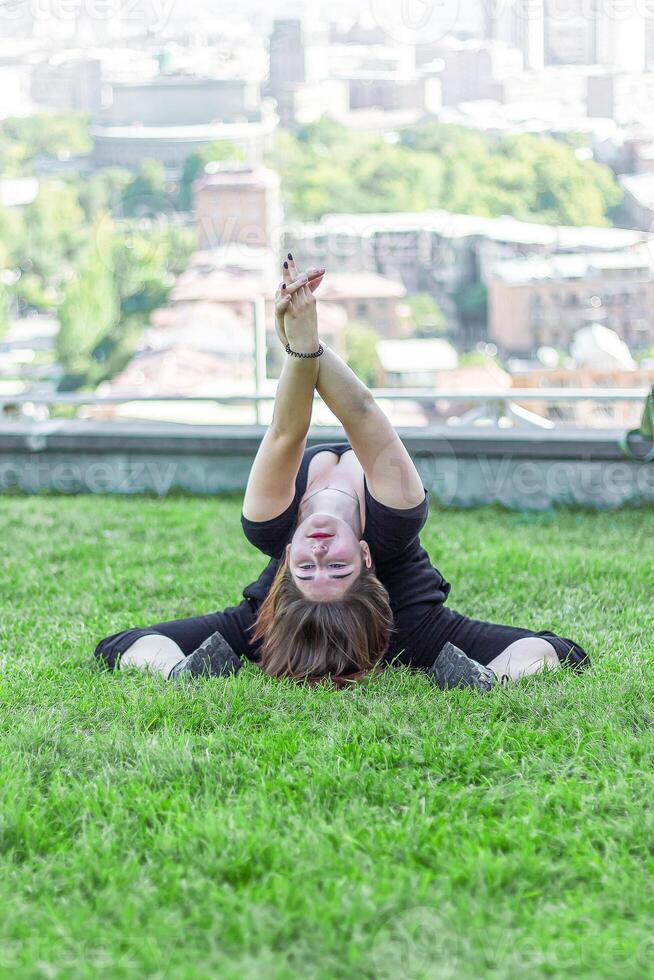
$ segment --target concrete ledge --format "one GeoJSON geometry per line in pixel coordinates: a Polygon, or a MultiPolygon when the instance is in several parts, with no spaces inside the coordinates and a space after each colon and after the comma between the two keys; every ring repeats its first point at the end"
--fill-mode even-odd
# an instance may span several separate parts
{"type": "MultiPolygon", "coordinates": [[[[162,495],[174,490],[212,494],[243,489],[264,428],[196,426],[166,423],[127,423],[53,420],[43,423],[7,422],[0,426],[0,490],[111,493],[128,494],[150,492],[162,495]]],[[[632,501],[654,501],[654,465],[626,461],[619,448],[620,432],[611,430],[505,430],[451,427],[436,429],[404,429],[401,434],[420,471],[426,487],[443,505],[468,506],[496,502],[512,508],[541,510],[557,505],[613,507],[632,501]]],[[[343,440],[341,428],[312,429],[309,444],[343,440]]]]}

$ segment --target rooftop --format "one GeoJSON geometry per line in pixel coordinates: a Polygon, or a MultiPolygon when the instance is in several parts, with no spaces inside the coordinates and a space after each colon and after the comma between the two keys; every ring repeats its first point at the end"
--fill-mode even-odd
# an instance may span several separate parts
{"type": "Polygon", "coordinates": [[[493,267],[491,277],[514,285],[547,280],[570,280],[597,277],[605,272],[616,271],[640,271],[649,279],[654,272],[654,260],[651,252],[646,248],[638,251],[567,254],[559,254],[546,258],[535,257],[497,262],[493,267]]]}
{"type": "MultiPolygon", "coordinates": [[[[641,173],[643,174],[624,175],[620,177],[620,182],[625,191],[639,204],[644,207],[649,209],[654,210],[654,173],[641,173]]],[[[651,154],[654,156],[654,149],[651,154]]]]}
{"type": "Polygon", "coordinates": [[[350,299],[361,299],[390,298],[403,299],[406,295],[406,290],[403,284],[378,274],[369,272],[363,272],[355,274],[343,273],[328,274],[320,290],[320,300],[325,301],[334,301],[350,299]]]}
{"type": "Polygon", "coordinates": [[[639,231],[617,228],[557,226],[522,221],[506,216],[492,219],[438,210],[430,210],[416,213],[404,212],[358,214],[327,214],[319,222],[289,225],[288,231],[299,236],[340,235],[372,236],[379,233],[397,233],[417,231],[431,232],[447,238],[481,237],[503,243],[529,244],[546,246],[559,250],[613,250],[633,247],[648,240],[649,236],[639,231]]]}
{"type": "Polygon", "coordinates": [[[383,369],[388,372],[406,374],[453,370],[458,366],[458,356],[455,348],[447,340],[437,339],[380,340],[377,344],[377,354],[383,369]]]}

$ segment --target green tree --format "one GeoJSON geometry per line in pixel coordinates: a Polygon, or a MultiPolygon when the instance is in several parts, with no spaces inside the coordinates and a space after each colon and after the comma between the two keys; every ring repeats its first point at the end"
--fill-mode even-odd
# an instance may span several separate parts
{"type": "Polygon", "coordinates": [[[455,294],[455,302],[460,319],[464,327],[471,331],[476,331],[487,326],[487,306],[488,300],[487,289],[481,282],[462,285],[455,294]]]}
{"type": "Polygon", "coordinates": [[[370,387],[375,385],[379,369],[379,363],[377,352],[378,335],[366,324],[356,321],[351,321],[345,328],[343,332],[343,342],[346,362],[362,381],[370,387]]]}
{"type": "Polygon", "coordinates": [[[122,206],[123,214],[127,217],[153,216],[170,209],[170,205],[167,195],[167,182],[164,168],[161,163],[151,160],[146,160],[141,165],[138,171],[126,186],[122,196],[122,206]]]}
{"type": "Polygon", "coordinates": [[[103,169],[98,171],[81,182],[76,174],[75,179],[80,205],[83,209],[88,222],[92,223],[100,212],[114,212],[121,208],[124,194],[127,187],[133,179],[133,173],[125,168],[113,167],[103,169]]]}
{"type": "Polygon", "coordinates": [[[446,324],[444,315],[436,299],[430,293],[422,292],[408,297],[407,301],[410,311],[410,322],[412,326],[412,335],[416,338],[428,338],[441,336],[444,332],[446,324]]]}
{"type": "Polygon", "coordinates": [[[10,321],[11,297],[9,291],[5,285],[0,282],[0,339],[8,332],[10,321]]]}
{"type": "Polygon", "coordinates": [[[67,113],[43,113],[22,117],[11,117],[0,121],[0,172],[12,176],[19,176],[29,172],[31,162],[40,157],[65,158],[90,152],[92,146],[89,133],[89,120],[87,115],[82,113],[69,112],[67,113]]]}
{"type": "Polygon", "coordinates": [[[208,164],[231,161],[242,162],[246,159],[244,152],[231,143],[219,141],[209,144],[189,156],[185,162],[180,183],[177,202],[178,209],[186,211],[191,210],[193,206],[192,184],[204,171],[208,164]]]}
{"type": "Polygon", "coordinates": [[[578,157],[574,147],[566,143],[524,135],[497,138],[448,124],[428,123],[403,130],[396,142],[351,131],[326,118],[319,122],[279,136],[269,162],[280,171],[290,217],[301,220],[316,220],[328,212],[419,211],[434,208],[489,217],[511,215],[519,219],[553,223],[605,225],[622,197],[613,173],[601,165],[578,157]]]}
{"type": "Polygon", "coordinates": [[[74,188],[60,182],[42,182],[37,199],[24,210],[24,234],[21,244],[20,264],[23,269],[39,278],[43,286],[49,285],[56,289],[69,277],[89,239],[89,229],[74,188]]]}
{"type": "Polygon", "coordinates": [[[93,350],[109,335],[119,322],[119,299],[114,280],[113,271],[104,258],[111,252],[105,243],[97,241],[108,233],[97,227],[96,232],[96,247],[89,248],[77,276],[67,285],[59,312],[60,327],[56,340],[56,351],[58,359],[69,373],[85,376],[90,369],[93,350]]]}

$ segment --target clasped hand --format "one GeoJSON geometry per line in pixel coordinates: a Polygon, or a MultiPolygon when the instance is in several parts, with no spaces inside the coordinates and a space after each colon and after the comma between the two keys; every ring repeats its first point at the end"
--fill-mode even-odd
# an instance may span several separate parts
{"type": "Polygon", "coordinates": [[[301,275],[290,253],[288,259],[284,264],[283,279],[278,288],[275,299],[275,319],[277,336],[285,348],[289,344],[291,349],[299,353],[313,353],[319,346],[316,302],[314,293],[324,278],[325,269],[312,269],[301,275]]]}

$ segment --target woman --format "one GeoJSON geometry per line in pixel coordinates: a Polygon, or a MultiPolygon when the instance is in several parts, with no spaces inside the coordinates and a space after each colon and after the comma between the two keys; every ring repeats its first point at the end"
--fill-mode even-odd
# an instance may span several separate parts
{"type": "Polygon", "coordinates": [[[148,667],[171,677],[187,674],[236,672],[244,655],[256,661],[269,674],[313,681],[328,676],[338,684],[358,678],[378,664],[394,661],[427,671],[442,688],[464,684],[486,690],[499,680],[514,679],[564,662],[576,667],[588,663],[581,647],[546,631],[539,633],[472,620],[444,607],[450,586],[432,565],[418,538],[428,511],[426,492],[404,445],[363,384],[333,352],[319,342],[315,294],[325,270],[301,276],[289,254],[276,300],[276,327],[288,356],[277,388],[274,416],[253,463],[244,500],[242,522],[247,538],[272,560],[258,580],[244,590],[244,602],[224,612],[120,633],[101,641],[95,653],[109,665],[148,667]],[[305,449],[315,389],[343,424],[350,443],[305,449]]]}

